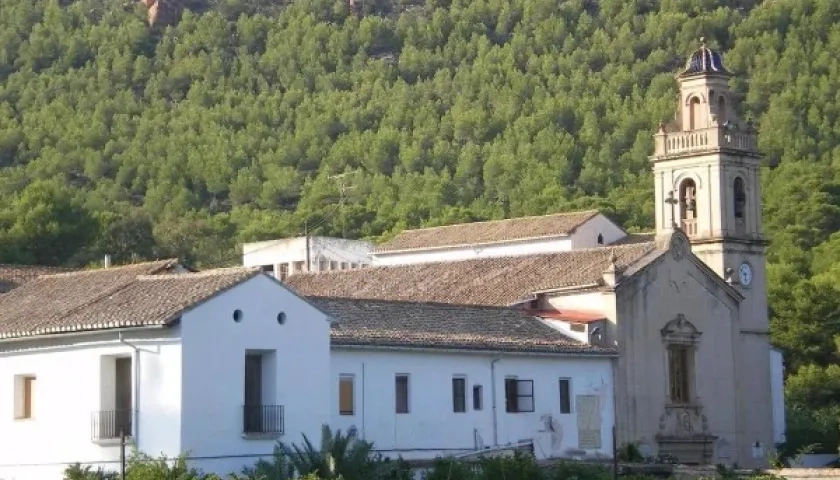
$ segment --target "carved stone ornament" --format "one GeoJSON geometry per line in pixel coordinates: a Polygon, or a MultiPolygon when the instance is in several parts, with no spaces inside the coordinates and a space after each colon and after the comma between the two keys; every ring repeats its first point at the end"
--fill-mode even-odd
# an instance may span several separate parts
{"type": "Polygon", "coordinates": [[[687,320],[684,314],[680,313],[672,320],[667,323],[661,330],[661,334],[665,342],[671,344],[676,344],[691,345],[695,343],[701,334],[693,324],[687,320]]]}
{"type": "Polygon", "coordinates": [[[682,433],[691,433],[692,431],[691,414],[687,411],[682,411],[679,415],[679,427],[682,433]]]}
{"type": "Polygon", "coordinates": [[[689,242],[688,239],[684,233],[678,229],[677,229],[671,234],[670,243],[670,250],[675,260],[680,260],[685,257],[690,250],[689,242]]]}
{"type": "Polygon", "coordinates": [[[702,411],[702,407],[698,406],[679,406],[674,405],[665,407],[665,412],[659,418],[659,435],[664,435],[674,437],[689,437],[699,434],[708,434],[708,421],[702,411]]]}

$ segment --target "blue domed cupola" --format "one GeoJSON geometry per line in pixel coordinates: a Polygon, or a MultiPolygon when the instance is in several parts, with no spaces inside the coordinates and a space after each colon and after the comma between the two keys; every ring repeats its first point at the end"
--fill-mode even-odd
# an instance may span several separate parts
{"type": "Polygon", "coordinates": [[[730,76],[730,74],[724,67],[721,54],[710,49],[706,46],[705,39],[701,37],[701,47],[689,57],[684,70],[680,73],[680,77],[708,74],[715,74],[719,75],[730,76]]]}

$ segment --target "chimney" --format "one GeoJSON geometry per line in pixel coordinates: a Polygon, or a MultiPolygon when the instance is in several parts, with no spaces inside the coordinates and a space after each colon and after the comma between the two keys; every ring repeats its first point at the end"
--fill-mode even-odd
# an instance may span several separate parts
{"type": "Polygon", "coordinates": [[[111,265],[111,256],[108,254],[107,253],[104,257],[104,268],[109,268],[111,265]]]}
{"type": "Polygon", "coordinates": [[[621,278],[621,273],[617,265],[617,257],[614,250],[611,250],[610,255],[609,264],[606,270],[602,273],[602,277],[604,281],[607,286],[614,287],[618,282],[621,278]]]}

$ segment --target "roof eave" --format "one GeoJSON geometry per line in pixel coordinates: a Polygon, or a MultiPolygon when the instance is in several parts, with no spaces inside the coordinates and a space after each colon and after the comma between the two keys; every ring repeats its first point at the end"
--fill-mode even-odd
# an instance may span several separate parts
{"type": "Polygon", "coordinates": [[[146,331],[161,330],[172,327],[178,322],[170,322],[160,324],[131,326],[119,327],[93,328],[74,330],[57,331],[46,333],[41,333],[17,335],[0,335],[0,344],[29,341],[35,341],[49,339],[63,339],[109,332],[127,332],[146,331]]]}
{"type": "Polygon", "coordinates": [[[571,351],[551,351],[515,350],[453,347],[438,346],[440,347],[402,345],[383,342],[375,344],[348,341],[347,343],[331,341],[331,348],[355,350],[399,351],[414,352],[443,353],[450,353],[480,355],[507,356],[528,356],[551,357],[596,357],[609,358],[618,357],[618,352],[613,350],[571,351]]]}
{"type": "MultiPolygon", "coordinates": [[[[438,251],[450,249],[455,249],[473,247],[484,247],[531,241],[535,240],[558,239],[566,239],[570,237],[574,230],[567,233],[538,236],[526,237],[488,242],[470,243],[465,243],[439,246],[402,248],[403,249],[374,249],[371,253],[374,255],[384,254],[385,255],[407,253],[415,253],[427,251],[438,251]]],[[[585,222],[573,227],[576,229],[585,222]]]]}

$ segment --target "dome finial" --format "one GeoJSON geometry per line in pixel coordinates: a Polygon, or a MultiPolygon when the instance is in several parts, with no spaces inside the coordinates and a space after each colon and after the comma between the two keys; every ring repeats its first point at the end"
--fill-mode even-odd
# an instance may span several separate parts
{"type": "Polygon", "coordinates": [[[706,40],[704,36],[702,36],[699,38],[701,45],[701,47],[706,47],[706,40]]]}

